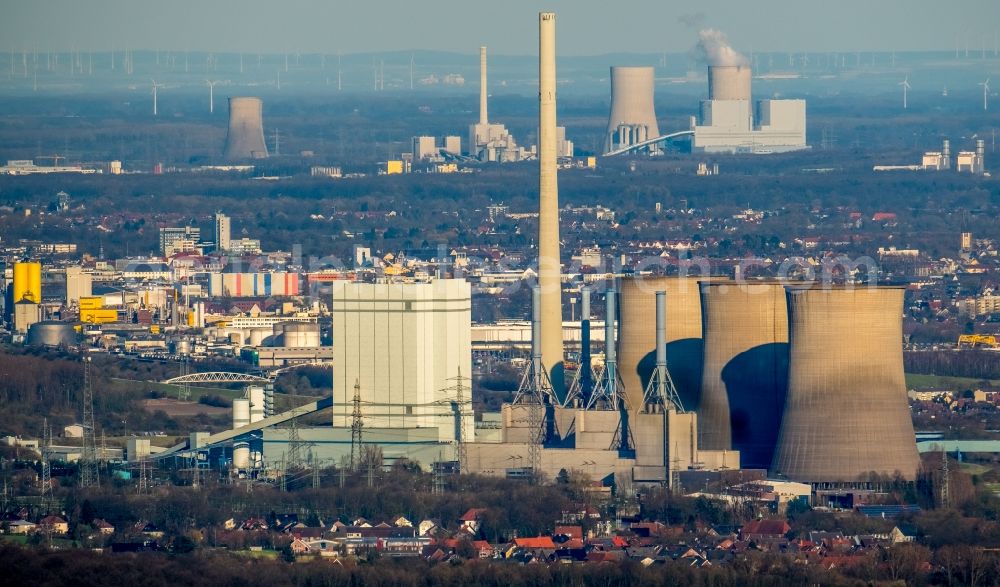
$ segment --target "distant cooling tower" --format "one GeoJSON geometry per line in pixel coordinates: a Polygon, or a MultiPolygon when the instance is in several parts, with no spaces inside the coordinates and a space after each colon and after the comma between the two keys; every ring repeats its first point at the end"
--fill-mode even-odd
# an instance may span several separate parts
{"type": "Polygon", "coordinates": [[[666,330],[668,368],[685,408],[689,410],[697,409],[702,367],[702,322],[698,282],[711,279],[699,277],[647,277],[643,278],[625,278],[621,280],[620,293],[618,360],[620,375],[631,406],[642,406],[644,390],[655,367],[656,334],[655,329],[655,291],[666,291],[666,330]]]}
{"type": "Polygon", "coordinates": [[[722,450],[736,449],[740,451],[742,466],[749,468],[769,468],[773,456],[786,395],[788,368],[788,328],[785,289],[780,283],[703,284],[701,293],[704,339],[704,359],[699,416],[699,448],[722,450]]]}
{"type": "Polygon", "coordinates": [[[854,482],[868,478],[869,472],[892,477],[898,471],[906,479],[914,479],[920,464],[907,400],[902,358],[902,320],[904,288],[788,288],[787,292],[790,329],[789,384],[779,438],[771,473],[791,480],[805,482],[854,482]]]}
{"type": "Polygon", "coordinates": [[[660,136],[654,108],[654,67],[611,67],[611,106],[604,149],[604,153],[660,136]]]}
{"type": "Polygon", "coordinates": [[[260,98],[252,97],[230,97],[229,102],[229,126],[224,153],[224,157],[229,160],[238,160],[264,158],[268,156],[267,149],[264,140],[262,120],[262,102],[260,98]]]}
{"type": "Polygon", "coordinates": [[[716,65],[708,67],[709,87],[709,100],[744,100],[749,102],[751,98],[751,68],[747,65],[716,65]]]}

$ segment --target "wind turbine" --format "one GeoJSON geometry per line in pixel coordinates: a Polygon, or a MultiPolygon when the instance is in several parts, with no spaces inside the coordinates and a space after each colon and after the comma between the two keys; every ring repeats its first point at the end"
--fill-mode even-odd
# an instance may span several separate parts
{"type": "Polygon", "coordinates": [[[217,80],[214,81],[206,80],[205,81],[208,86],[210,90],[210,114],[214,114],[214,85],[220,82],[217,80]]]}
{"type": "Polygon", "coordinates": [[[157,105],[157,90],[158,86],[155,80],[151,80],[152,82],[153,109],[153,116],[157,116],[158,112],[157,105]]]}
{"type": "Polygon", "coordinates": [[[989,85],[990,79],[988,78],[983,82],[978,85],[983,86],[983,101],[984,111],[988,110],[988,97],[990,88],[989,85]]]}
{"type": "Polygon", "coordinates": [[[907,93],[911,86],[908,82],[908,76],[902,81],[898,85],[902,86],[903,90],[903,108],[907,110],[907,93]]]}

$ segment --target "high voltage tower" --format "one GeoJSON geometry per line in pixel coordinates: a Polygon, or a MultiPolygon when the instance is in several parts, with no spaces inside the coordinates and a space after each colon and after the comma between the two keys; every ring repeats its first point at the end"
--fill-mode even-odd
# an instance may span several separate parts
{"type": "Polygon", "coordinates": [[[82,487],[96,487],[100,485],[96,439],[96,431],[91,370],[91,357],[83,357],[84,373],[83,400],[83,449],[80,461],[80,483],[82,487]]]}
{"type": "Polygon", "coordinates": [[[361,409],[360,382],[357,378],[354,388],[352,422],[351,428],[352,432],[350,469],[354,471],[359,463],[362,443],[363,421],[361,409]]]}
{"type": "Polygon", "coordinates": [[[546,405],[552,401],[553,390],[549,375],[543,366],[540,342],[541,325],[540,320],[541,295],[539,286],[535,286],[533,290],[532,335],[532,356],[524,372],[517,392],[511,405],[527,405],[529,431],[528,456],[529,466],[532,471],[533,478],[537,481],[541,463],[541,450],[547,436],[545,417],[546,405]]]}
{"type": "Polygon", "coordinates": [[[51,441],[51,433],[46,417],[43,422],[43,444],[41,452],[42,458],[42,483],[41,490],[43,499],[51,498],[51,465],[50,461],[51,441]]]}
{"type": "Polygon", "coordinates": [[[472,415],[471,404],[471,396],[466,400],[466,390],[471,388],[467,385],[472,380],[467,377],[463,377],[460,366],[457,376],[447,380],[455,383],[442,391],[455,392],[454,409],[456,421],[456,459],[459,465],[459,473],[467,473],[467,444],[468,440],[465,422],[465,418],[472,415]]]}

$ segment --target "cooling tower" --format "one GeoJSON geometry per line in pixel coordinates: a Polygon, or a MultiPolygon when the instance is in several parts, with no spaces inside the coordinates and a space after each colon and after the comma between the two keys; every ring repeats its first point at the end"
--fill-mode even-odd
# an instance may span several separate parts
{"type": "Polygon", "coordinates": [[[789,287],[787,292],[790,332],[788,393],[777,446],[772,466],[772,474],[799,482],[855,482],[867,479],[870,472],[891,477],[898,471],[907,479],[914,479],[920,464],[907,400],[902,358],[902,336],[903,288],[827,288],[789,287]]]}
{"type": "Polygon", "coordinates": [[[699,446],[704,449],[724,450],[739,449],[743,467],[768,469],[773,456],[786,395],[788,367],[788,327],[785,290],[781,283],[702,283],[701,290],[704,354],[699,411],[699,446]]]}
{"type": "Polygon", "coordinates": [[[563,364],[561,277],[557,172],[556,115],[556,86],[555,13],[541,11],[539,18],[539,207],[538,285],[541,289],[541,350],[543,367],[549,375],[553,390],[560,402],[565,398],[563,364]]]}
{"type": "Polygon", "coordinates": [[[267,149],[264,140],[262,121],[262,102],[260,98],[252,97],[230,97],[229,102],[229,124],[224,154],[225,159],[238,160],[257,158],[264,158],[268,156],[267,149]]]}
{"type": "Polygon", "coordinates": [[[751,69],[749,65],[713,65],[708,67],[709,87],[709,100],[744,100],[749,102],[751,98],[751,69]]]}
{"type": "Polygon", "coordinates": [[[666,332],[668,368],[685,408],[692,411],[698,407],[702,366],[702,324],[698,282],[718,279],[698,277],[636,277],[622,279],[620,285],[619,336],[618,362],[620,375],[631,406],[642,406],[644,390],[654,370],[656,339],[655,324],[656,306],[655,291],[666,291],[666,332]]]}
{"type": "Polygon", "coordinates": [[[605,153],[616,149],[660,136],[654,108],[654,67],[611,67],[611,106],[604,149],[605,153]]]}

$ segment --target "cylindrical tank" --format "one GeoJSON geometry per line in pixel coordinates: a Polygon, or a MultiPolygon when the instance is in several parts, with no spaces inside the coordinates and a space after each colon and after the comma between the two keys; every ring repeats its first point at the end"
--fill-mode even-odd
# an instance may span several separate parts
{"type": "Polygon", "coordinates": [[[244,442],[235,442],[233,445],[233,460],[232,462],[233,468],[240,470],[246,470],[250,468],[250,447],[248,443],[244,442]]]}
{"type": "Polygon", "coordinates": [[[232,401],[233,413],[233,430],[247,425],[250,423],[250,399],[246,398],[237,398],[232,401]]]}
{"type": "Polygon", "coordinates": [[[240,346],[243,344],[244,338],[242,332],[237,331],[235,332],[230,332],[228,338],[228,342],[233,345],[240,346]]]}
{"type": "Polygon", "coordinates": [[[248,386],[246,395],[250,405],[250,422],[253,423],[264,419],[265,415],[265,408],[264,387],[255,385],[253,386],[248,386]]]}
{"type": "Polygon", "coordinates": [[[254,97],[230,97],[229,102],[229,123],[224,155],[225,159],[234,160],[264,158],[268,156],[267,149],[264,141],[262,119],[262,102],[260,98],[254,97]]]}
{"type": "Polygon", "coordinates": [[[37,262],[19,262],[14,264],[13,280],[13,302],[16,303],[22,300],[26,299],[35,303],[41,303],[41,263],[37,262]]]}
{"type": "Polygon", "coordinates": [[[619,314],[618,362],[620,375],[631,406],[643,406],[644,392],[655,366],[656,333],[655,329],[656,291],[666,291],[666,331],[668,368],[685,408],[689,410],[697,409],[702,368],[702,324],[698,282],[703,281],[714,281],[722,279],[713,277],[635,277],[621,279],[619,299],[619,314]]]}
{"type": "Polygon", "coordinates": [[[751,67],[747,65],[714,65],[708,67],[709,89],[709,100],[751,100],[751,67]]]}
{"type": "Polygon", "coordinates": [[[265,339],[272,334],[273,330],[266,328],[252,328],[249,332],[249,336],[248,345],[256,347],[262,346],[265,339]]]}
{"type": "Polygon", "coordinates": [[[788,359],[788,325],[784,285],[778,283],[701,283],[701,295],[704,353],[698,426],[699,447],[710,450],[740,450],[742,467],[768,469],[773,456],[787,389],[788,359]]]}
{"type": "Polygon", "coordinates": [[[179,355],[191,355],[191,344],[190,340],[186,339],[177,339],[172,342],[174,354],[179,355]]]}
{"type": "Polygon", "coordinates": [[[25,344],[31,346],[45,346],[49,347],[70,346],[75,345],[77,341],[77,334],[72,323],[53,321],[42,321],[32,324],[29,328],[25,340],[25,344]]]}
{"type": "MultiPolygon", "coordinates": [[[[622,144],[619,128],[623,125],[641,130],[641,135],[650,138],[660,137],[654,106],[654,98],[655,76],[653,67],[627,67],[615,66],[610,69],[611,91],[611,106],[606,134],[605,153],[626,145],[622,144]]],[[[635,143],[640,135],[629,132],[627,144],[635,143]]]]}
{"type": "Polygon", "coordinates": [[[904,479],[914,479],[920,464],[906,394],[902,355],[902,321],[904,289],[900,287],[827,287],[788,287],[787,292],[790,332],[788,393],[771,474],[799,482],[854,482],[867,480],[871,472],[885,477],[900,473],[904,479]]]}
{"type": "Polygon", "coordinates": [[[284,325],[283,338],[283,346],[287,348],[315,348],[320,346],[320,329],[318,323],[289,323],[284,325]]]}

